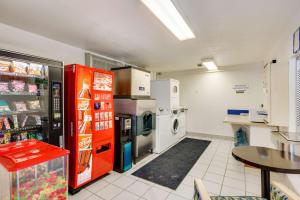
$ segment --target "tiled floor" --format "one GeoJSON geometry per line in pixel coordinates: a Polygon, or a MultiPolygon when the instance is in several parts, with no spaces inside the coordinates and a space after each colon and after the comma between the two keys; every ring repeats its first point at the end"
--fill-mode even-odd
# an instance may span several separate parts
{"type": "Polygon", "coordinates": [[[192,199],[193,191],[193,180],[196,178],[201,178],[206,188],[211,195],[251,195],[260,196],[260,170],[246,167],[241,163],[235,160],[231,154],[231,150],[233,147],[233,142],[231,141],[209,138],[197,137],[200,139],[204,139],[211,140],[211,143],[179,186],[176,191],[170,189],[136,177],[130,174],[159,155],[152,154],[137,164],[129,171],[123,174],[112,172],[97,182],[82,190],[77,194],[73,196],[69,195],[71,200],[127,200],[188,200],[192,199]]]}

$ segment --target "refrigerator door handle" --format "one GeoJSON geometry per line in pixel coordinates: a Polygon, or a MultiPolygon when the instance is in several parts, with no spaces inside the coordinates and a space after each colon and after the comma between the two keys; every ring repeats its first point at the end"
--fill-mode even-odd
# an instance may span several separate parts
{"type": "Polygon", "coordinates": [[[73,122],[70,122],[70,134],[72,138],[73,136],[73,122]]]}

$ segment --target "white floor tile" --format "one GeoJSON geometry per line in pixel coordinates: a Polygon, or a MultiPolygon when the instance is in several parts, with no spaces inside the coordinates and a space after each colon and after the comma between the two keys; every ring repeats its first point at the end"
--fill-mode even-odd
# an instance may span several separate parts
{"type": "Polygon", "coordinates": [[[233,188],[223,185],[221,192],[221,196],[245,196],[245,192],[244,190],[240,190],[233,188]]]}
{"type": "Polygon", "coordinates": [[[191,168],[197,170],[202,170],[206,171],[208,169],[209,165],[209,164],[198,163],[198,162],[191,168]]]}
{"type": "Polygon", "coordinates": [[[124,191],[122,192],[112,199],[115,200],[138,200],[139,198],[138,196],[127,191],[124,191]]]}
{"type": "Polygon", "coordinates": [[[91,196],[92,196],[92,193],[89,191],[85,189],[82,190],[77,193],[78,194],[73,195],[69,195],[69,200],[82,200],[86,199],[91,196]]]}
{"type": "Polygon", "coordinates": [[[153,187],[155,187],[159,189],[163,190],[167,192],[171,192],[174,191],[174,190],[164,186],[158,184],[154,184],[153,187]]]}
{"type": "Polygon", "coordinates": [[[262,194],[261,193],[261,185],[259,184],[252,183],[246,182],[246,192],[248,192],[258,195],[262,194]]]}
{"type": "Polygon", "coordinates": [[[235,179],[242,180],[240,181],[245,181],[245,175],[244,173],[228,170],[226,170],[225,176],[228,177],[235,179]]]}
{"type": "Polygon", "coordinates": [[[185,184],[190,186],[194,186],[194,180],[197,178],[202,178],[200,177],[196,177],[188,175],[183,179],[184,180],[180,183],[183,184],[185,184]]]}
{"type": "Polygon", "coordinates": [[[127,188],[128,191],[139,196],[143,196],[150,188],[151,186],[145,183],[138,181],[137,181],[131,185],[127,188]]]}
{"type": "Polygon", "coordinates": [[[226,162],[218,161],[213,160],[210,165],[211,166],[222,168],[226,168],[227,163],[226,162]]]}
{"type": "Polygon", "coordinates": [[[210,166],[207,171],[208,172],[218,174],[224,176],[225,172],[225,170],[227,169],[213,166],[210,166]]]}
{"type": "Polygon", "coordinates": [[[219,195],[221,190],[221,185],[210,181],[206,181],[204,180],[202,181],[205,187],[209,193],[213,193],[214,194],[219,195]]]}
{"type": "Polygon", "coordinates": [[[93,195],[87,198],[86,200],[104,200],[98,196],[93,194],[93,195]]]}
{"type": "Polygon", "coordinates": [[[152,187],[152,189],[151,187],[149,191],[148,189],[148,192],[142,197],[148,200],[165,200],[169,194],[170,193],[166,191],[158,188],[156,187],[152,187]]]}
{"type": "Polygon", "coordinates": [[[180,196],[174,194],[170,194],[167,198],[167,200],[187,200],[187,199],[180,196]]]}
{"type": "Polygon", "coordinates": [[[95,193],[99,191],[108,185],[109,183],[101,179],[102,180],[97,180],[99,181],[95,182],[87,187],[85,188],[88,190],[93,193],[95,193]]]}
{"type": "Polygon", "coordinates": [[[206,170],[192,168],[189,172],[188,175],[193,176],[198,178],[202,178],[204,176],[206,172],[206,170]]]}
{"type": "Polygon", "coordinates": [[[194,187],[192,186],[184,185],[186,184],[182,184],[175,190],[177,191],[173,192],[172,193],[185,198],[188,199],[192,199],[194,192],[194,187]]]}
{"type": "Polygon", "coordinates": [[[243,181],[235,179],[228,177],[225,176],[223,183],[223,185],[230,187],[235,188],[239,190],[245,190],[245,181],[243,181]]]}
{"type": "Polygon", "coordinates": [[[229,163],[227,165],[227,169],[233,171],[243,173],[245,172],[245,170],[244,166],[233,165],[229,163]]]}
{"type": "Polygon", "coordinates": [[[105,181],[110,183],[114,182],[114,181],[122,176],[120,173],[114,172],[110,172],[110,174],[109,174],[102,179],[105,180],[105,181]]]}
{"type": "Polygon", "coordinates": [[[122,176],[118,179],[116,180],[111,184],[115,184],[114,185],[124,189],[128,187],[136,181],[136,180],[127,176],[122,176]]]}
{"type": "Polygon", "coordinates": [[[204,177],[203,176],[203,180],[214,182],[218,184],[222,184],[224,176],[218,175],[219,174],[209,173],[210,172],[206,173],[204,177]]]}
{"type": "Polygon", "coordinates": [[[113,198],[118,195],[118,194],[122,192],[122,189],[114,185],[108,185],[108,186],[101,190],[96,193],[96,195],[97,195],[102,198],[106,200],[109,200],[113,198]]]}
{"type": "Polygon", "coordinates": [[[136,180],[139,181],[151,186],[155,184],[155,183],[152,182],[145,179],[139,178],[136,180]]]}
{"type": "Polygon", "coordinates": [[[250,174],[249,173],[245,175],[246,177],[246,182],[250,182],[255,184],[259,184],[260,186],[261,182],[261,177],[256,175],[250,174]]]}

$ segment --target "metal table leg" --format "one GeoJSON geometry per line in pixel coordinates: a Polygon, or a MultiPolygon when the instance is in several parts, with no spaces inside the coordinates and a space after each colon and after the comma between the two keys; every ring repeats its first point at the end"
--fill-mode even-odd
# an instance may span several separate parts
{"type": "Polygon", "coordinates": [[[262,197],[267,199],[270,200],[270,171],[268,170],[261,169],[261,187],[262,197]]]}

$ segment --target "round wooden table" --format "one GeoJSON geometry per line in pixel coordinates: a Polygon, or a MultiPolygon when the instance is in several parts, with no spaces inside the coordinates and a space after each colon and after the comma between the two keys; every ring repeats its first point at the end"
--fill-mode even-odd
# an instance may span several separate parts
{"type": "Polygon", "coordinates": [[[232,150],[232,154],[234,158],[248,165],[262,169],[261,170],[261,190],[263,198],[270,199],[270,171],[281,173],[294,174],[300,174],[300,157],[285,151],[281,151],[274,149],[264,147],[248,146],[244,146],[242,147],[236,147],[232,150]]]}

